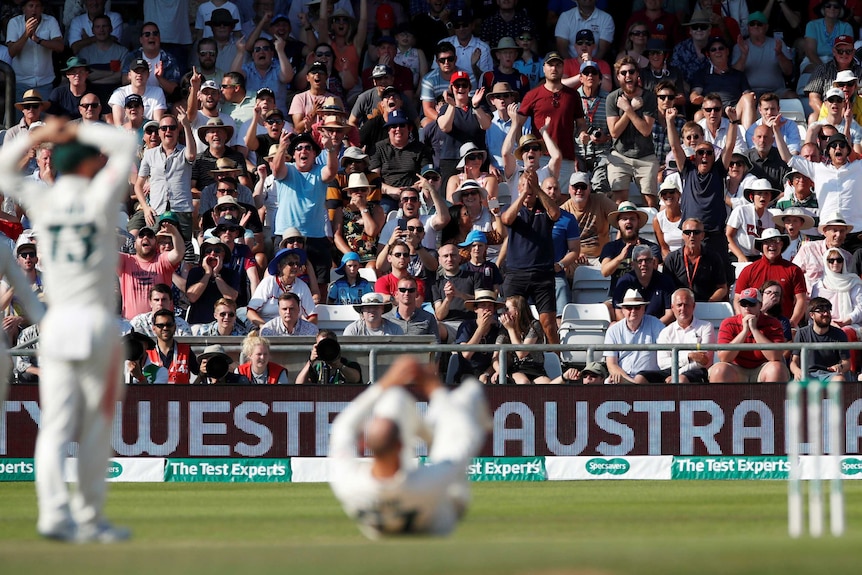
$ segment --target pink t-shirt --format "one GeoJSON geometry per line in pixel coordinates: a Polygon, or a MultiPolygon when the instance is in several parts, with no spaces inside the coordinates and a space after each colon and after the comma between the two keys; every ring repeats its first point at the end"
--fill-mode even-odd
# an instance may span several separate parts
{"type": "Polygon", "coordinates": [[[135,256],[121,253],[118,268],[118,272],[122,302],[122,315],[124,319],[130,320],[139,314],[151,311],[148,301],[150,289],[155,285],[161,283],[171,286],[174,267],[170,262],[168,254],[161,254],[157,259],[150,262],[143,261],[135,256]]]}

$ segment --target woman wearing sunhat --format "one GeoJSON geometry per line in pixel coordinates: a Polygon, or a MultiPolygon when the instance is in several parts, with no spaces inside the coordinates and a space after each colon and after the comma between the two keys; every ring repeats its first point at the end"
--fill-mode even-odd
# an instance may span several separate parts
{"type": "Polygon", "coordinates": [[[373,188],[363,173],[354,173],[349,176],[348,183],[344,190],[350,200],[339,210],[335,210],[335,216],[332,223],[335,245],[342,254],[353,252],[359,255],[361,264],[376,270],[377,245],[379,236],[385,222],[385,216],[382,207],[376,203],[369,203],[367,198],[373,188]]]}
{"type": "Polygon", "coordinates": [[[488,154],[486,150],[480,149],[474,142],[466,142],[459,148],[459,160],[456,166],[458,172],[450,177],[447,182],[446,193],[447,200],[453,203],[458,203],[453,198],[456,192],[463,183],[468,180],[474,180],[485,190],[487,198],[497,198],[498,183],[497,178],[486,171],[482,170],[482,166],[486,164],[488,154]]]}

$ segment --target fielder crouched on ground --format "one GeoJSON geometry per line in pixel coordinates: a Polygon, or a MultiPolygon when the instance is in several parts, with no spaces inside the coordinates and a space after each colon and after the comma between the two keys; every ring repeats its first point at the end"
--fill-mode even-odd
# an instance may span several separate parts
{"type": "Polygon", "coordinates": [[[334,421],[330,444],[331,486],[348,516],[356,520],[361,531],[370,538],[399,533],[425,533],[439,535],[451,533],[466,510],[470,498],[465,468],[483,446],[491,421],[481,384],[474,378],[467,379],[455,391],[445,389],[431,367],[419,363],[413,356],[401,356],[377,383],[358,396],[334,421]],[[413,396],[404,388],[412,383],[431,400],[425,419],[419,417],[413,396]],[[418,468],[414,459],[415,442],[421,438],[430,445],[428,461],[418,468]],[[358,460],[357,445],[364,446],[373,454],[370,460],[358,460]]]}
{"type": "Polygon", "coordinates": [[[65,541],[114,542],[128,538],[128,531],[112,527],[102,515],[106,492],[106,469],[111,450],[113,412],[123,390],[121,340],[118,336],[114,291],[118,261],[115,226],[117,206],[125,193],[136,150],[135,138],[122,130],[97,124],[75,124],[48,118],[46,125],[3,146],[0,156],[0,189],[26,207],[41,245],[45,298],[48,310],[41,325],[39,353],[41,422],[35,450],[36,482],[39,510],[37,529],[44,537],[65,541]],[[15,168],[27,149],[44,142],[56,143],[52,159],[60,175],[52,187],[27,181],[15,168]],[[78,441],[77,488],[71,498],[62,471],[69,442],[78,441]]]}

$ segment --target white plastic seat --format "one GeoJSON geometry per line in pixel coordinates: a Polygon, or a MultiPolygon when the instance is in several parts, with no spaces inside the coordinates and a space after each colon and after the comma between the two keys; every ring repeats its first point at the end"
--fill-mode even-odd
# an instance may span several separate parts
{"type": "Polygon", "coordinates": [[[566,304],[562,312],[560,330],[567,329],[575,329],[606,330],[611,323],[611,319],[608,307],[602,303],[586,304],[576,303],[566,304]]]}
{"type": "Polygon", "coordinates": [[[611,281],[609,277],[604,277],[598,267],[588,266],[578,266],[575,270],[572,284],[572,301],[578,303],[601,303],[608,299],[608,294],[611,281]]]}
{"type": "Polygon", "coordinates": [[[586,348],[591,345],[604,344],[604,334],[602,331],[586,330],[567,330],[566,334],[560,333],[560,343],[568,345],[576,345],[582,348],[572,351],[566,351],[561,354],[562,360],[568,362],[575,363],[583,365],[591,361],[601,361],[602,357],[602,352],[595,350],[591,357],[588,357],[586,348]]]}
{"type": "Polygon", "coordinates": [[[695,307],[694,316],[698,319],[710,322],[713,326],[715,330],[718,330],[722,321],[734,314],[732,305],[728,302],[697,302],[695,307]]]}
{"type": "Polygon", "coordinates": [[[797,123],[807,124],[807,117],[802,102],[796,98],[789,98],[787,99],[780,99],[779,103],[781,115],[786,118],[790,119],[797,123]]]}
{"type": "Polygon", "coordinates": [[[363,267],[359,269],[359,275],[363,278],[372,283],[372,284],[376,282],[378,278],[376,272],[373,268],[363,267]]]}
{"type": "Polygon", "coordinates": [[[336,305],[320,304],[316,306],[317,308],[318,320],[317,325],[319,329],[328,329],[334,331],[340,335],[347,326],[360,318],[359,313],[350,305],[336,305]]]}

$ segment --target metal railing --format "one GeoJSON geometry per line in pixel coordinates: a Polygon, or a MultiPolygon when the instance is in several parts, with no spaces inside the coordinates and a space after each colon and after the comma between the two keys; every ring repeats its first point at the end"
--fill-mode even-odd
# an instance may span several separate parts
{"type": "MultiPolygon", "coordinates": [[[[674,383],[679,383],[679,366],[677,359],[679,351],[738,351],[767,350],[786,351],[801,350],[805,351],[822,350],[862,350],[862,342],[801,343],[787,342],[766,344],[700,344],[690,343],[652,344],[647,346],[628,344],[599,344],[584,346],[565,344],[546,345],[496,344],[429,344],[367,343],[363,344],[349,343],[341,343],[341,350],[349,352],[368,353],[369,381],[375,381],[378,376],[378,357],[382,355],[399,355],[404,353],[461,352],[465,351],[492,352],[499,351],[500,381],[506,381],[508,352],[522,351],[531,352],[550,352],[585,351],[588,358],[593,356],[595,352],[612,351],[620,352],[631,351],[672,351],[671,376],[674,383]]],[[[39,351],[27,348],[39,342],[37,337],[20,346],[10,349],[10,355],[35,356],[39,351]]],[[[271,352],[295,351],[299,347],[311,346],[307,343],[288,344],[274,341],[271,346],[271,352]]],[[[803,374],[808,372],[808,353],[800,353],[800,368],[803,374]]],[[[222,345],[226,352],[242,351],[239,343],[222,345]]],[[[186,338],[177,338],[180,342],[186,338]]],[[[203,338],[190,338],[199,340],[203,338]]]]}

